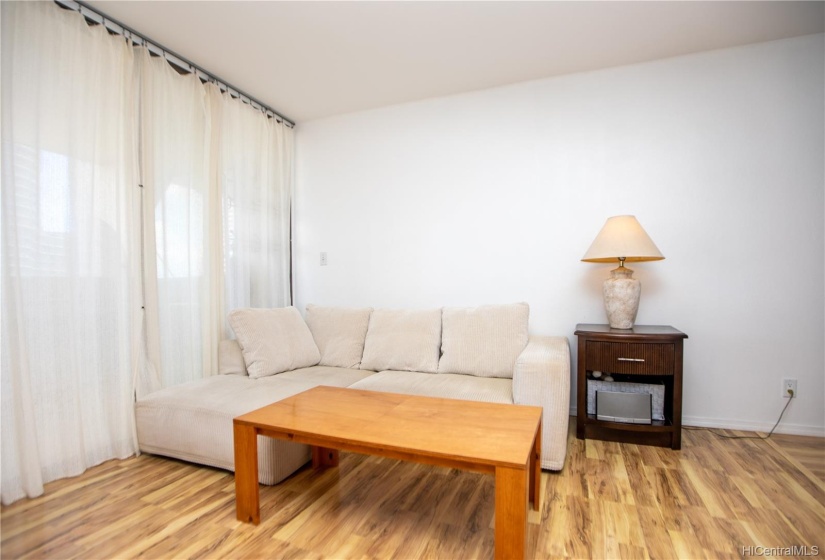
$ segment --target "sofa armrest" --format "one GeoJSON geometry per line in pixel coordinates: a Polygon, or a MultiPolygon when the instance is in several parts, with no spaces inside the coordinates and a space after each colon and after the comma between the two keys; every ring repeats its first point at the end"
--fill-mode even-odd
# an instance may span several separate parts
{"type": "Polygon", "coordinates": [[[567,337],[530,336],[528,344],[516,361],[513,378],[513,399],[515,404],[539,406],[543,408],[542,423],[541,468],[559,471],[563,468],[567,450],[570,397],[570,351],[567,337]]]}

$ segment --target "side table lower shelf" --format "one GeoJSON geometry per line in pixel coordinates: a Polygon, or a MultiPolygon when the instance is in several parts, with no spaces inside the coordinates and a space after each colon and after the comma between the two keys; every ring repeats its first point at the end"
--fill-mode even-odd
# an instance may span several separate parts
{"type": "Polygon", "coordinates": [[[672,439],[675,428],[669,421],[654,421],[650,424],[642,424],[622,423],[597,420],[596,415],[588,414],[583,424],[579,426],[581,433],[577,433],[578,439],[593,439],[615,441],[626,443],[640,444],[670,447],[672,443],[672,439]]]}

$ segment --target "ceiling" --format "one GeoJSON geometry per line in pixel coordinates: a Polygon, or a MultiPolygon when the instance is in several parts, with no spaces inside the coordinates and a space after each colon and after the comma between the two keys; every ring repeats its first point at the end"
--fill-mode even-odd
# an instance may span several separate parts
{"type": "Polygon", "coordinates": [[[541,78],[642,62],[703,51],[822,32],[825,28],[825,2],[765,1],[548,1],[540,2],[493,1],[425,2],[115,1],[88,1],[88,4],[206,69],[296,122],[541,78]]]}

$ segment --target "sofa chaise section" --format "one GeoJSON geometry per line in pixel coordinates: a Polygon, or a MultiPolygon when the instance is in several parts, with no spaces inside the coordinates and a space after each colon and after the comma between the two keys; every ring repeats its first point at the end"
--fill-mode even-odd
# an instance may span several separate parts
{"type": "MultiPolygon", "coordinates": [[[[233,418],[319,385],[345,387],[374,373],[363,370],[325,367],[321,366],[294,370],[281,375],[255,379],[238,375],[218,375],[180,385],[169,387],[150,394],[137,401],[135,411],[138,441],[141,451],[175,458],[234,471],[233,418]]],[[[270,485],[278,483],[305,464],[310,458],[309,446],[259,436],[259,482],[270,485]]]]}

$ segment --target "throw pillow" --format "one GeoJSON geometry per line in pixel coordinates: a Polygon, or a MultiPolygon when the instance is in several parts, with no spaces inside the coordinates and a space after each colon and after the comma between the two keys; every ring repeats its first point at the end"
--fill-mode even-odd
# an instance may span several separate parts
{"type": "Polygon", "coordinates": [[[377,309],[372,312],[369,323],[361,365],[361,369],[380,371],[389,370],[433,373],[437,372],[441,338],[441,309],[423,310],[399,310],[377,309]]]}
{"type": "Polygon", "coordinates": [[[508,305],[489,305],[472,308],[443,308],[443,324],[442,353],[438,368],[439,373],[469,374],[481,377],[497,377],[512,378],[515,363],[519,355],[527,345],[528,337],[529,305],[524,302],[508,305]]]}
{"type": "Polygon", "coordinates": [[[305,322],[295,307],[273,309],[246,308],[233,310],[229,315],[229,322],[235,333],[242,352],[250,377],[255,378],[267,376],[295,369],[317,365],[320,359],[320,353],[305,322]]]}
{"type": "Polygon", "coordinates": [[[320,361],[318,365],[348,368],[358,368],[362,358],[372,308],[343,308],[315,306],[310,304],[306,308],[306,322],[314,340],[320,352],[320,361]]]}

